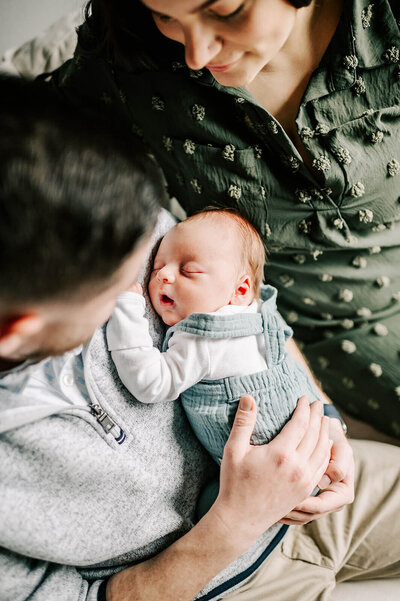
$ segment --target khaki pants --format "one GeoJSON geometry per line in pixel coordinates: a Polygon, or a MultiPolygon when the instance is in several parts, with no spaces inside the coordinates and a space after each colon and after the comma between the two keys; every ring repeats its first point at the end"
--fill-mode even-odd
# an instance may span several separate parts
{"type": "MultiPolygon", "coordinates": [[[[292,526],[280,544],[262,566],[241,589],[225,597],[230,601],[329,601],[336,582],[400,576],[400,448],[375,442],[352,441],[356,465],[356,494],[354,503],[337,512],[302,527],[292,526]]],[[[400,596],[400,582],[399,578],[399,600],[400,596]]]]}

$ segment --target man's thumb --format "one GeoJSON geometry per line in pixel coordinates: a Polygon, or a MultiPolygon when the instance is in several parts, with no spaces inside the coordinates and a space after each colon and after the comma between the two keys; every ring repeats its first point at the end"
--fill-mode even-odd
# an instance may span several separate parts
{"type": "Polygon", "coordinates": [[[251,434],[252,434],[256,420],[257,414],[257,407],[255,401],[251,395],[244,395],[240,400],[239,404],[229,439],[230,445],[234,445],[237,451],[241,446],[241,450],[246,451],[250,443],[251,434]]]}

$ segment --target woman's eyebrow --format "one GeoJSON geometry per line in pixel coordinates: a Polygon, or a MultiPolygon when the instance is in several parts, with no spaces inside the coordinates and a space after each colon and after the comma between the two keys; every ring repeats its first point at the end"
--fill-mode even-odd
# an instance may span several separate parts
{"type": "MultiPolygon", "coordinates": [[[[193,14],[218,2],[218,0],[206,0],[206,1],[202,3],[202,4],[195,8],[190,11],[190,14],[193,14]]],[[[140,0],[143,5],[149,10],[158,14],[164,14],[157,11],[152,10],[151,7],[147,6],[146,2],[144,0],[140,0]]]]}
{"type": "Polygon", "coordinates": [[[213,4],[214,4],[219,0],[207,0],[204,2],[199,6],[191,11],[190,10],[190,14],[192,14],[198,11],[208,7],[213,4]]]}

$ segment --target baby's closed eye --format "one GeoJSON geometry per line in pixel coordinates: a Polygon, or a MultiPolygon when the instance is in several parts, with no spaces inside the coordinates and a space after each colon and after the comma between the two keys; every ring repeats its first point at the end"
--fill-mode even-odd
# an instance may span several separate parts
{"type": "Polygon", "coordinates": [[[187,263],[183,265],[182,265],[180,269],[181,272],[187,274],[199,274],[204,273],[204,269],[199,265],[192,263],[187,263]]]}

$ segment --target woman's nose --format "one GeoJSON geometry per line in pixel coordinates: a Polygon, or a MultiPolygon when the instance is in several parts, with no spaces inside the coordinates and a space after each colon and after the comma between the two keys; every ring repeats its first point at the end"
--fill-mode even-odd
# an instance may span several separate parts
{"type": "Polygon", "coordinates": [[[216,57],[222,46],[222,42],[216,35],[214,31],[211,27],[205,27],[198,23],[195,23],[184,32],[185,38],[185,59],[188,67],[194,70],[199,70],[209,64],[210,64],[214,57],[216,57]]]}

